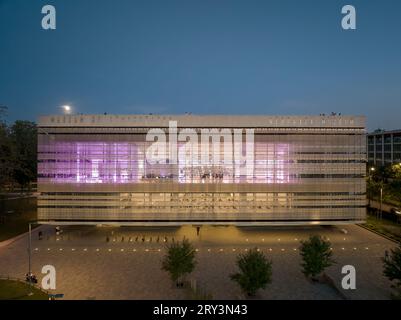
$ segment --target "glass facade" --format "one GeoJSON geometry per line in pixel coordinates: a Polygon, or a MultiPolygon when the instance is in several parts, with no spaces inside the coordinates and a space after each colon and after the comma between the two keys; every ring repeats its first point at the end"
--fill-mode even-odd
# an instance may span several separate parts
{"type": "Polygon", "coordinates": [[[369,134],[367,137],[368,162],[375,165],[382,166],[388,165],[394,163],[401,163],[401,130],[396,130],[394,131],[382,131],[374,133],[369,134]]]}
{"type": "Polygon", "coordinates": [[[189,149],[186,141],[177,141],[177,162],[173,161],[170,153],[166,150],[166,161],[149,161],[147,153],[154,141],[147,141],[146,135],[150,128],[159,128],[166,133],[167,143],[171,140],[167,133],[168,121],[175,117],[148,116],[145,121],[140,121],[139,116],[46,116],[39,122],[38,147],[38,186],[40,194],[38,202],[39,220],[136,223],[141,224],[223,223],[244,224],[338,223],[363,221],[365,217],[365,171],[366,153],[364,119],[356,117],[329,116],[325,117],[267,117],[227,116],[214,121],[218,116],[206,121],[205,116],[178,117],[178,133],[184,129],[199,132],[204,128],[215,129],[217,145],[212,145],[200,138],[189,149]],[[252,163],[246,162],[246,169],[239,170],[239,163],[222,160],[234,158],[233,149],[227,148],[221,135],[222,129],[242,131],[241,146],[242,155],[251,152],[252,163]],[[252,149],[244,133],[249,128],[253,130],[252,149]],[[217,153],[219,161],[211,162],[209,158],[217,153]],[[202,158],[205,149],[208,153],[206,158],[202,158]]]}

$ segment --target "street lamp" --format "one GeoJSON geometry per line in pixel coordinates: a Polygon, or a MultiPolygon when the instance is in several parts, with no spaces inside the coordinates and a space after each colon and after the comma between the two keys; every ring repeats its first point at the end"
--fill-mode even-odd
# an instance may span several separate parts
{"type": "Polygon", "coordinates": [[[383,191],[383,183],[381,183],[380,192],[380,219],[382,219],[382,207],[383,191]]]}
{"type": "Polygon", "coordinates": [[[28,268],[29,268],[28,272],[28,276],[29,284],[30,291],[28,295],[31,296],[33,295],[32,286],[33,277],[32,276],[32,259],[31,255],[32,249],[32,231],[31,222],[29,222],[29,228],[28,247],[28,255],[29,263],[28,268]]]}
{"type": "Polygon", "coordinates": [[[374,172],[375,170],[375,168],[374,167],[370,167],[369,170],[369,185],[370,183],[369,189],[370,193],[369,191],[369,204],[368,202],[369,208],[371,203],[370,201],[371,201],[372,192],[371,177],[372,179],[371,172],[374,172]]]}

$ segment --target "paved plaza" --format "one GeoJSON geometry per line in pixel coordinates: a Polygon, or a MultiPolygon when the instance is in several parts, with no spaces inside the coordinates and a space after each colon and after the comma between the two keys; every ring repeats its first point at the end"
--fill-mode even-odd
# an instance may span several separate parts
{"type": "MultiPolygon", "coordinates": [[[[62,227],[63,233],[57,237],[54,226],[42,226],[34,231],[32,237],[32,258],[33,272],[41,279],[41,267],[48,264],[55,266],[57,273],[57,290],[53,293],[63,293],[66,299],[183,299],[188,298],[187,290],[178,289],[173,286],[167,273],[161,270],[161,261],[166,251],[166,245],[173,240],[181,240],[185,237],[191,240],[197,250],[197,265],[195,271],[188,277],[204,292],[212,295],[213,299],[238,299],[242,297],[241,292],[236,284],[229,279],[229,275],[236,271],[235,260],[236,256],[256,246],[273,261],[273,280],[266,290],[261,290],[256,298],[265,299],[341,299],[345,297],[349,299],[389,299],[391,290],[389,281],[382,275],[382,265],[381,258],[386,250],[393,248],[396,244],[356,225],[334,227],[244,227],[202,226],[198,236],[195,226],[155,228],[76,226],[62,227]],[[330,240],[336,264],[328,269],[327,273],[334,281],[337,287],[341,288],[341,268],[345,265],[354,265],[357,273],[357,290],[342,290],[342,295],[327,285],[310,283],[301,272],[299,250],[300,240],[304,240],[313,234],[319,234],[325,236],[330,240]],[[38,239],[38,230],[43,231],[43,240],[38,239]]],[[[24,236],[4,247],[0,248],[0,275],[23,278],[28,269],[28,237],[24,236]]]]}

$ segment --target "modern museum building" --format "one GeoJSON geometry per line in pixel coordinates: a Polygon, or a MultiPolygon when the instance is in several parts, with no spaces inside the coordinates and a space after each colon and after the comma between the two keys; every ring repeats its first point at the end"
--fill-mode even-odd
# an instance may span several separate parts
{"type": "Polygon", "coordinates": [[[366,139],[365,118],[361,116],[325,115],[315,116],[221,115],[83,115],[52,115],[40,117],[38,127],[38,219],[40,223],[73,224],[163,225],[203,224],[220,225],[294,225],[359,223],[365,220],[366,208],[366,139]]]}

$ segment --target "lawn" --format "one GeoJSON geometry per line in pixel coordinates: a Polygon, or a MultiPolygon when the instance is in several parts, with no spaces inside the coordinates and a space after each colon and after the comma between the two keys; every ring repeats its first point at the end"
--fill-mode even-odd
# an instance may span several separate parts
{"type": "Polygon", "coordinates": [[[391,221],[383,219],[379,219],[376,217],[368,213],[366,222],[363,226],[386,236],[401,243],[401,225],[391,221]]]}
{"type": "Polygon", "coordinates": [[[28,231],[28,224],[29,222],[37,219],[37,198],[29,198],[8,200],[3,198],[4,199],[0,199],[0,242],[11,238],[28,231]]]}
{"type": "Polygon", "coordinates": [[[30,296],[28,295],[31,291],[31,290],[28,284],[19,281],[9,280],[4,280],[0,279],[0,300],[48,300],[48,295],[44,292],[32,286],[32,290],[33,295],[30,296]]]}

